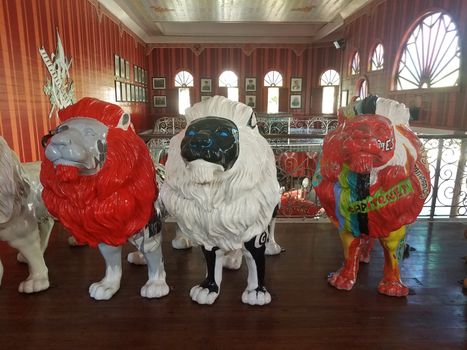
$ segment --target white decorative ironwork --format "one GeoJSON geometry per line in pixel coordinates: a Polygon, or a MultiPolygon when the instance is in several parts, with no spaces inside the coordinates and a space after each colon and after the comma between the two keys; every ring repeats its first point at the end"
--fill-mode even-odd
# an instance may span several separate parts
{"type": "Polygon", "coordinates": [[[181,71],[175,75],[175,87],[193,87],[194,85],[193,75],[190,73],[186,71],[181,71]]]}
{"type": "Polygon", "coordinates": [[[351,75],[356,75],[360,74],[360,57],[358,51],[356,51],[352,59],[351,66],[351,75]]]}
{"type": "Polygon", "coordinates": [[[283,85],[283,79],[281,73],[277,71],[270,71],[265,75],[264,82],[264,86],[269,87],[282,87],[283,85]]]}
{"type": "Polygon", "coordinates": [[[238,78],[236,74],[232,71],[224,71],[219,77],[219,87],[230,87],[230,88],[234,87],[238,87],[238,78]]]}
{"type": "Polygon", "coordinates": [[[332,69],[329,69],[322,74],[320,80],[320,85],[323,86],[338,86],[340,82],[340,76],[338,72],[332,69]]]}
{"type": "Polygon", "coordinates": [[[68,60],[65,55],[61,40],[61,39],[57,30],[57,47],[55,53],[51,53],[50,58],[49,56],[43,47],[39,48],[39,52],[50,74],[51,78],[47,78],[47,81],[43,89],[46,95],[49,97],[52,107],[49,114],[50,119],[54,113],[58,117],[57,112],[62,109],[76,102],[76,99],[74,93],[74,85],[69,73],[70,67],[73,59],[68,60]]]}

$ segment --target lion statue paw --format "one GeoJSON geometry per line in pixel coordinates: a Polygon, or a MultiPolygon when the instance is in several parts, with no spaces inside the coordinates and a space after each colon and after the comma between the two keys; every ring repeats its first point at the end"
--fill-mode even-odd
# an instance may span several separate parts
{"type": "Polygon", "coordinates": [[[247,289],[243,292],[242,297],[242,302],[246,304],[253,305],[265,305],[270,303],[271,301],[271,296],[269,292],[263,287],[259,287],[251,291],[247,289]]]}
{"type": "Polygon", "coordinates": [[[156,280],[148,280],[146,284],[141,288],[141,296],[147,298],[160,298],[169,294],[169,287],[166,282],[165,280],[158,280],[154,279],[156,280]]]}
{"type": "Polygon", "coordinates": [[[209,305],[213,304],[219,295],[219,293],[215,291],[211,291],[211,289],[209,288],[205,288],[199,285],[195,285],[190,291],[190,296],[193,301],[198,303],[199,304],[205,304],[209,305]]]}

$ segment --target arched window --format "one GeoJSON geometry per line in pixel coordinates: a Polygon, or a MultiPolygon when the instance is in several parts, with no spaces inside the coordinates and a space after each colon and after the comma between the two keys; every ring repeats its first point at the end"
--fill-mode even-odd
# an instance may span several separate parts
{"type": "Polygon", "coordinates": [[[227,87],[227,96],[230,100],[234,101],[238,101],[239,99],[238,88],[238,78],[236,74],[232,71],[224,71],[219,77],[219,87],[227,87]]]}
{"type": "Polygon", "coordinates": [[[281,74],[277,71],[271,71],[265,74],[264,81],[264,86],[268,88],[268,96],[267,113],[279,113],[279,87],[283,87],[283,79],[281,74]]]}
{"type": "Polygon", "coordinates": [[[356,51],[353,56],[352,58],[351,65],[351,75],[356,75],[360,74],[360,57],[358,51],[356,51]]]}
{"type": "Polygon", "coordinates": [[[184,116],[186,108],[191,107],[190,96],[190,91],[189,87],[194,87],[194,82],[192,74],[186,71],[181,71],[175,75],[175,87],[178,87],[178,100],[179,114],[184,116]]]}
{"type": "Polygon", "coordinates": [[[357,100],[362,100],[368,96],[368,82],[366,78],[362,78],[357,82],[358,94],[357,100]]]}
{"type": "Polygon", "coordinates": [[[459,35],[455,24],[449,16],[440,12],[429,14],[421,19],[412,32],[402,49],[396,77],[396,89],[399,90],[454,86],[459,85],[460,59],[459,35]]]}
{"type": "Polygon", "coordinates": [[[382,70],[384,66],[384,51],[383,47],[381,43],[379,43],[375,48],[371,57],[370,65],[370,69],[371,71],[382,70]]]}
{"type": "Polygon", "coordinates": [[[332,69],[329,69],[322,74],[320,80],[320,85],[323,86],[322,103],[322,114],[330,114],[334,113],[335,109],[335,98],[336,90],[340,83],[340,77],[338,72],[332,69]]]}

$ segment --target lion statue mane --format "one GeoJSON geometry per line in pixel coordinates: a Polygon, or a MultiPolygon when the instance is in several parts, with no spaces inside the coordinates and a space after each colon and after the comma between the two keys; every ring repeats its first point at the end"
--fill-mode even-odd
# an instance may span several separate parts
{"type": "MultiPolygon", "coordinates": [[[[161,199],[170,215],[175,217],[182,232],[197,244],[202,246],[205,255],[216,251],[216,270],[219,262],[219,251],[226,252],[241,248],[245,249],[245,243],[262,235],[266,231],[274,210],[280,199],[279,186],[277,181],[274,155],[267,141],[260,135],[252,109],[244,104],[232,101],[222,96],[216,96],[186,109],[187,127],[171,139],[166,166],[166,179],[161,188],[161,199]],[[183,153],[202,153],[200,149],[204,150],[223,142],[223,136],[232,140],[224,146],[227,153],[238,145],[238,150],[233,164],[225,165],[227,156],[219,156],[219,149],[207,151],[209,155],[203,157],[183,156],[183,153]],[[206,159],[210,157],[220,160],[216,163],[206,159]],[[225,125],[231,125],[229,130],[225,131],[225,125]]],[[[214,302],[217,296],[213,292],[215,288],[206,288],[202,286],[191,290],[192,299],[202,304],[214,302]]],[[[251,300],[244,294],[243,301],[252,304],[263,304],[270,301],[269,293],[264,300],[251,300]]],[[[264,260],[264,243],[267,236],[263,236],[260,243],[264,260]]],[[[258,285],[247,287],[248,293],[257,288],[265,288],[258,285]]],[[[210,280],[218,287],[221,281],[210,280]]]]}
{"type": "Polygon", "coordinates": [[[102,281],[92,284],[89,290],[91,297],[100,300],[110,299],[120,287],[121,271],[121,246],[128,240],[134,244],[144,256],[148,266],[149,280],[141,290],[141,295],[149,298],[165,296],[169,291],[166,282],[160,246],[160,225],[154,204],[158,194],[154,166],[146,145],[133,129],[129,115],[116,105],[91,98],[85,98],[59,112],[62,123],[43,140],[46,158],[43,163],[41,171],[41,180],[44,186],[43,198],[51,214],[60,220],[64,226],[74,237],[79,244],[87,244],[93,247],[98,246],[106,262],[106,275],[102,281]]]}

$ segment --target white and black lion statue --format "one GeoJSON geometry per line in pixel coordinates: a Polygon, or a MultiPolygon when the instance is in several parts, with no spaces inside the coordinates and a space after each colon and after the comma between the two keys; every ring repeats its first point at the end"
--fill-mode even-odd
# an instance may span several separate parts
{"type": "Polygon", "coordinates": [[[252,109],[244,104],[232,101],[219,95],[186,109],[187,127],[171,139],[166,166],[167,176],[161,188],[161,199],[170,215],[174,216],[183,234],[202,247],[207,265],[206,279],[191,289],[190,294],[192,300],[200,304],[212,304],[219,295],[222,277],[222,269],[225,253],[242,248],[248,267],[248,284],[242,295],[242,302],[252,305],[262,305],[270,303],[271,297],[264,285],[265,261],[265,243],[267,239],[267,228],[280,197],[274,155],[268,143],[260,134],[256,125],[256,119],[252,109]]]}

